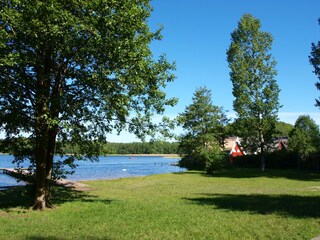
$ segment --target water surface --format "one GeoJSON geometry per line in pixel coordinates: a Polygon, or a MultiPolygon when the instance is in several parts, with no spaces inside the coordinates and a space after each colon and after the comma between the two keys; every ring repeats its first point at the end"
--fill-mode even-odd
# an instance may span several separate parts
{"type": "MultiPolygon", "coordinates": [[[[167,158],[151,156],[140,156],[136,157],[122,156],[109,156],[107,157],[99,157],[99,162],[82,161],[78,161],[75,163],[79,166],[75,170],[75,174],[67,176],[67,179],[79,181],[80,180],[93,180],[104,179],[125,178],[137,176],[144,176],[149,175],[184,171],[184,169],[172,165],[180,159],[176,158],[167,158]]],[[[21,181],[19,182],[14,178],[0,172],[0,187],[8,186],[23,185],[25,184],[21,181]]],[[[13,156],[7,155],[0,155],[0,168],[13,168],[15,164],[12,164],[13,156]]],[[[27,164],[22,167],[28,167],[27,164]]]]}

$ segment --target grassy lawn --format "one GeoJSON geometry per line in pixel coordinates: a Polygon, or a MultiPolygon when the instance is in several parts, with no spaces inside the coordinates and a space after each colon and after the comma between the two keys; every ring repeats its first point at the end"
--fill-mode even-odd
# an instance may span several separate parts
{"type": "Polygon", "coordinates": [[[199,172],[157,175],[137,178],[87,182],[92,190],[84,192],[79,192],[58,188],[54,191],[54,202],[57,207],[40,213],[27,209],[28,198],[22,197],[24,193],[23,188],[11,190],[0,191],[0,239],[54,240],[75,239],[90,239],[94,240],[107,239],[255,239],[312,239],[320,234],[320,174],[300,173],[293,171],[268,170],[261,174],[259,170],[239,169],[230,169],[210,177],[204,175],[199,172]]]}

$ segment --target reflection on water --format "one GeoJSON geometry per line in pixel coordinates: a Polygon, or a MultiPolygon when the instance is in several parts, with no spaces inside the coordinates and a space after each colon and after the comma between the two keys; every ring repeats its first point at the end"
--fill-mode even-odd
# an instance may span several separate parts
{"type": "MultiPolygon", "coordinates": [[[[78,166],[75,171],[73,175],[68,176],[68,179],[73,180],[88,180],[103,179],[124,178],[136,176],[141,176],[165,173],[174,172],[179,172],[185,170],[173,165],[175,163],[180,159],[176,158],[168,158],[149,156],[138,157],[118,156],[111,156],[109,157],[100,157],[99,162],[81,161],[75,162],[78,166]]],[[[20,185],[24,183],[22,182],[17,183],[17,181],[13,178],[4,174],[0,173],[0,186],[7,186],[20,185]]],[[[5,155],[0,155],[0,168],[12,168],[15,166],[12,164],[13,156],[5,155]]]]}

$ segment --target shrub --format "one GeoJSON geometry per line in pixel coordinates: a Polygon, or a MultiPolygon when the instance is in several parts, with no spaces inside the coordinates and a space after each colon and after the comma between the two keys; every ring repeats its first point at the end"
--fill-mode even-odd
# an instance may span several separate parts
{"type": "Polygon", "coordinates": [[[213,172],[218,171],[222,169],[226,168],[229,166],[229,162],[227,158],[227,153],[220,152],[220,153],[211,154],[206,163],[206,171],[208,174],[212,174],[213,172]]]}
{"type": "MultiPolygon", "coordinates": [[[[281,150],[283,151],[277,151],[265,154],[265,160],[266,168],[277,169],[288,169],[297,168],[297,157],[296,153],[289,151],[281,150]]],[[[234,161],[233,165],[238,167],[255,168],[259,168],[260,166],[260,155],[244,155],[246,156],[241,156],[234,159],[234,161]]]]}
{"type": "Polygon", "coordinates": [[[202,148],[197,150],[197,149],[192,152],[192,154],[182,157],[182,158],[179,162],[179,166],[185,168],[189,170],[204,170],[208,173],[210,174],[216,171],[227,167],[228,163],[227,158],[227,154],[223,152],[218,148],[202,148]]]}

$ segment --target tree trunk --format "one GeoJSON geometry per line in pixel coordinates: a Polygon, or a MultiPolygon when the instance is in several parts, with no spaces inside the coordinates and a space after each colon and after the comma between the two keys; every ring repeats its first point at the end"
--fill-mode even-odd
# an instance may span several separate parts
{"type": "Polygon", "coordinates": [[[258,126],[259,132],[260,149],[260,168],[262,172],[265,171],[265,151],[264,153],[265,143],[263,129],[263,118],[261,112],[259,115],[259,128],[258,126]]]}
{"type": "Polygon", "coordinates": [[[46,174],[46,207],[52,207],[52,205],[50,201],[51,197],[52,177],[53,166],[54,158],[54,153],[56,141],[56,133],[57,133],[56,129],[51,129],[49,130],[48,139],[48,150],[47,155],[46,174]]]}
{"type": "MultiPolygon", "coordinates": [[[[58,131],[59,127],[58,124],[53,124],[55,125],[51,126],[48,132],[48,150],[47,154],[46,177],[46,202],[48,207],[52,206],[50,201],[51,197],[52,178],[52,174],[54,161],[54,157],[56,142],[56,138],[58,131]]],[[[66,68],[61,68],[61,70],[55,80],[55,82],[51,96],[50,101],[50,115],[52,120],[54,120],[58,121],[59,113],[61,108],[60,104],[60,100],[62,77],[63,74],[66,70],[66,68]]]]}
{"type": "Polygon", "coordinates": [[[260,137],[260,155],[261,153],[260,158],[260,168],[262,172],[265,171],[265,151],[264,153],[265,144],[263,135],[261,132],[260,137]]]}
{"type": "Polygon", "coordinates": [[[46,162],[42,160],[37,160],[36,175],[36,183],[35,201],[33,207],[34,210],[42,210],[46,208],[46,162]]]}
{"type": "Polygon", "coordinates": [[[36,165],[35,200],[33,208],[35,210],[41,210],[45,209],[46,205],[46,195],[47,187],[46,189],[47,176],[46,171],[47,171],[48,139],[48,131],[49,127],[48,122],[49,110],[48,105],[48,101],[50,90],[50,84],[48,81],[39,79],[37,84],[36,99],[35,123],[36,147],[35,151],[36,165]]]}
{"type": "Polygon", "coordinates": [[[39,67],[35,69],[38,74],[39,78],[37,80],[35,100],[35,124],[36,146],[35,154],[36,160],[36,183],[35,200],[34,204],[33,209],[38,210],[44,210],[47,206],[47,198],[50,191],[49,185],[51,179],[52,163],[48,161],[48,157],[51,153],[49,146],[50,142],[49,137],[49,132],[52,127],[51,125],[50,102],[51,76],[52,63],[50,47],[47,51],[41,52],[41,50],[38,52],[37,59],[39,67]]]}
{"type": "Polygon", "coordinates": [[[261,153],[260,160],[260,168],[263,173],[265,170],[265,157],[264,153],[265,152],[261,153]]]}
{"type": "Polygon", "coordinates": [[[35,200],[34,204],[33,209],[37,210],[41,210],[45,209],[46,205],[46,174],[47,160],[46,162],[47,156],[47,138],[46,134],[45,127],[39,125],[43,124],[43,121],[38,122],[38,123],[37,129],[38,128],[37,132],[36,143],[36,176],[35,189],[36,187],[35,196],[35,200]]]}

